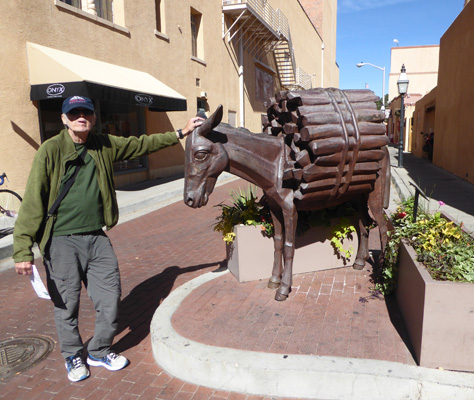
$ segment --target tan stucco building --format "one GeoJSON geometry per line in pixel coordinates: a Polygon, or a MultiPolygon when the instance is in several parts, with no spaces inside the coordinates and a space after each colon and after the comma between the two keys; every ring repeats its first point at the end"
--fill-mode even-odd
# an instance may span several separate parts
{"type": "MultiPolygon", "coordinates": [[[[75,94],[88,95],[94,99],[98,116],[97,128],[100,132],[125,136],[167,131],[183,127],[187,120],[199,111],[211,112],[221,103],[224,107],[224,122],[245,127],[255,132],[261,131],[261,116],[266,110],[265,103],[279,90],[339,85],[339,72],[335,59],[337,0],[326,0],[318,2],[299,0],[139,0],[35,0],[34,5],[30,2],[2,2],[0,33],[3,39],[3,56],[0,62],[2,112],[0,116],[0,174],[6,172],[8,180],[4,187],[23,192],[34,155],[41,143],[61,130],[60,109],[63,98],[75,94]]],[[[183,171],[185,142],[142,159],[116,165],[116,182],[118,187],[140,181],[178,174],[183,171]]]]}
{"type": "Polygon", "coordinates": [[[403,46],[391,48],[391,58],[389,80],[389,101],[391,101],[399,95],[398,92],[397,83],[402,65],[405,65],[407,74],[409,75],[409,93],[416,93],[424,95],[433,89],[437,84],[440,45],[426,45],[424,46],[403,46]]]}
{"type": "Polygon", "coordinates": [[[442,37],[440,42],[441,48],[440,52],[439,71],[435,108],[436,107],[433,163],[474,184],[474,164],[471,159],[474,152],[474,131],[472,113],[472,101],[474,90],[474,75],[472,71],[472,66],[474,62],[474,2],[468,2],[459,15],[442,37]]]}
{"type": "Polygon", "coordinates": [[[427,94],[437,85],[439,55],[440,45],[427,45],[425,46],[416,46],[394,47],[391,50],[391,64],[389,78],[389,104],[390,113],[387,126],[388,134],[392,142],[399,143],[400,117],[401,100],[398,91],[397,82],[400,76],[402,66],[405,66],[407,75],[409,80],[408,92],[404,99],[405,112],[404,133],[405,131],[403,147],[405,151],[411,151],[414,138],[412,127],[414,122],[413,115],[417,101],[427,94]]]}

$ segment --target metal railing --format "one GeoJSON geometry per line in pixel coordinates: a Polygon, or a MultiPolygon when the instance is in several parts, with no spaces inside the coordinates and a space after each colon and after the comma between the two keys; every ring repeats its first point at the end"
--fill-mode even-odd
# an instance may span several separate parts
{"type": "Polygon", "coordinates": [[[287,17],[278,9],[276,10],[271,7],[267,0],[222,0],[223,7],[238,4],[245,4],[249,8],[273,30],[288,39],[289,35],[289,25],[287,17]]]}
{"type": "Polygon", "coordinates": [[[296,84],[302,88],[303,89],[310,89],[312,86],[312,79],[311,75],[307,74],[304,70],[299,67],[297,67],[296,72],[296,84]]]}

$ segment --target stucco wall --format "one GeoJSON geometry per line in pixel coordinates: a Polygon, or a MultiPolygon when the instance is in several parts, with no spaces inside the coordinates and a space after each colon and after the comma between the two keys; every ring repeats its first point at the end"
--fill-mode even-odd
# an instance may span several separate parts
{"type": "Polygon", "coordinates": [[[426,46],[394,47],[391,50],[391,64],[389,78],[389,101],[398,96],[397,81],[399,77],[402,65],[405,65],[408,78],[410,80],[409,87],[409,93],[416,93],[424,95],[434,88],[437,84],[439,57],[439,52],[440,46],[436,45],[428,45],[426,46]]]}
{"type": "Polygon", "coordinates": [[[411,152],[416,156],[422,158],[428,158],[427,153],[423,149],[425,142],[426,135],[435,131],[436,98],[437,94],[437,88],[436,88],[416,102],[415,109],[413,116],[413,123],[411,147],[411,152]]]}
{"type": "Polygon", "coordinates": [[[436,118],[434,156],[434,163],[468,181],[474,184],[474,164],[471,159],[474,151],[474,132],[472,118],[472,101],[474,90],[474,75],[471,70],[474,63],[474,8],[474,3],[469,2],[441,39],[441,44],[438,87],[438,94],[436,104],[436,118]]]}

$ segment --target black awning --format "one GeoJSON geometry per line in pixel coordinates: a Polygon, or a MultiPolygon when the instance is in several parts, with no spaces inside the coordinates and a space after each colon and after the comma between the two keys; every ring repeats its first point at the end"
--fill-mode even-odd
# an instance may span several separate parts
{"type": "Polygon", "coordinates": [[[89,97],[93,99],[98,99],[118,103],[131,104],[141,106],[148,107],[153,111],[187,111],[186,99],[176,98],[147,93],[136,92],[126,89],[108,86],[89,82],[81,81],[79,82],[64,82],[47,84],[31,85],[30,96],[30,100],[42,100],[56,98],[65,98],[76,95],[89,97]]]}
{"type": "Polygon", "coordinates": [[[31,87],[30,96],[31,100],[40,100],[56,98],[65,98],[70,96],[79,95],[106,101],[148,107],[152,110],[163,111],[186,111],[186,98],[179,93],[148,73],[70,53],[28,42],[27,46],[29,75],[31,87]]]}

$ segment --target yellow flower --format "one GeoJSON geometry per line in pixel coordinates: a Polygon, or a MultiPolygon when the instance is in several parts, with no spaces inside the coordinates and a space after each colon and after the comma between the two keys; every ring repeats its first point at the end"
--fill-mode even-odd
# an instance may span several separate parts
{"type": "Polygon", "coordinates": [[[223,238],[224,241],[228,244],[232,243],[234,240],[236,235],[234,234],[236,233],[230,232],[232,233],[227,233],[223,238]]]}

